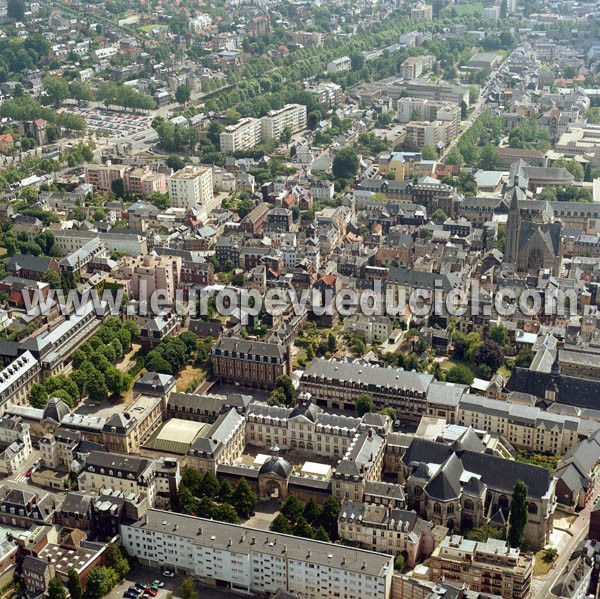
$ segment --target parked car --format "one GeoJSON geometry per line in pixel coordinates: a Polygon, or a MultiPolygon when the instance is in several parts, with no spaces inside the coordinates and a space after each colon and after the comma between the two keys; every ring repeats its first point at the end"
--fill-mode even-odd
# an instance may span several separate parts
{"type": "Polygon", "coordinates": [[[162,572],[162,576],[169,578],[174,578],[175,576],[175,574],[169,570],[165,570],[162,572]]]}
{"type": "Polygon", "coordinates": [[[31,467],[26,471],[25,475],[27,478],[31,477],[31,476],[33,472],[33,467],[31,467]]]}
{"type": "Polygon", "coordinates": [[[137,582],[136,584],[135,582],[135,588],[141,591],[143,591],[145,589],[145,585],[144,585],[141,583],[137,582]]]}
{"type": "Polygon", "coordinates": [[[157,579],[153,581],[152,586],[157,586],[155,587],[161,588],[165,586],[165,584],[164,582],[157,579]]]}
{"type": "Polygon", "coordinates": [[[138,594],[129,590],[124,593],[124,597],[128,599],[136,599],[138,598],[138,594]]]}
{"type": "Polygon", "coordinates": [[[157,592],[157,590],[150,588],[152,587],[148,587],[145,589],[145,593],[147,593],[151,596],[155,598],[158,593],[157,592]]]}

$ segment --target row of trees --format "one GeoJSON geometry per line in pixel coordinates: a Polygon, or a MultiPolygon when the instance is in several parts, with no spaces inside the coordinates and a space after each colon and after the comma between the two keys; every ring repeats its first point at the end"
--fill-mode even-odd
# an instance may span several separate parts
{"type": "Polygon", "coordinates": [[[145,366],[147,370],[165,374],[176,375],[185,365],[190,359],[196,350],[198,339],[194,333],[186,331],[175,337],[169,336],[162,340],[158,347],[150,351],[146,357],[145,366]]]}
{"type": "Polygon", "coordinates": [[[0,106],[0,117],[13,119],[18,121],[42,119],[55,124],[66,129],[80,131],[85,131],[87,125],[85,119],[81,116],[65,112],[60,113],[43,106],[29,95],[4,101],[0,106]]]}
{"type": "Polygon", "coordinates": [[[131,381],[128,374],[119,370],[113,364],[131,350],[132,340],[139,336],[139,327],[132,321],[121,322],[117,317],[109,317],[104,322],[96,334],[73,353],[72,362],[74,370],[70,378],[63,375],[52,376],[43,383],[37,383],[32,386],[30,393],[30,402],[33,407],[43,408],[51,397],[57,397],[63,400],[71,407],[75,406],[81,398],[87,396],[93,401],[105,401],[109,396],[118,397],[129,388],[131,381]]]}
{"type": "Polygon", "coordinates": [[[283,504],[279,514],[275,517],[270,526],[270,531],[286,534],[291,534],[295,536],[328,542],[338,540],[337,522],[340,508],[337,500],[330,495],[320,507],[312,498],[308,502],[304,503],[294,495],[290,495],[283,504]]]}
{"type": "Polygon", "coordinates": [[[201,474],[197,469],[187,468],[183,474],[177,494],[173,499],[173,507],[179,512],[231,523],[238,523],[241,517],[248,517],[252,511],[257,501],[257,497],[246,480],[242,477],[233,488],[227,480],[220,482],[212,472],[201,474]]]}

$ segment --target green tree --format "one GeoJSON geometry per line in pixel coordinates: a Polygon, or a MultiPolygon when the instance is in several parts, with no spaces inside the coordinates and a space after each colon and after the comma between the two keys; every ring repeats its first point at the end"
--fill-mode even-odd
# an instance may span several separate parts
{"type": "Polygon", "coordinates": [[[394,561],[394,569],[400,571],[404,568],[405,563],[405,559],[403,555],[399,554],[400,555],[397,555],[394,561]]]}
{"type": "Polygon", "coordinates": [[[497,343],[490,339],[478,346],[474,355],[475,363],[479,365],[487,365],[494,373],[504,363],[504,357],[501,349],[497,343]]]}
{"type": "Polygon", "coordinates": [[[220,485],[218,496],[219,501],[224,502],[230,502],[233,491],[231,484],[224,478],[220,485]]]}
{"type": "Polygon", "coordinates": [[[517,480],[514,486],[510,511],[509,524],[508,541],[512,547],[521,547],[524,542],[524,532],[528,517],[528,488],[526,483],[521,480],[517,480]]]}
{"type": "Polygon", "coordinates": [[[239,515],[243,517],[248,517],[255,505],[257,500],[256,494],[252,490],[245,478],[241,478],[238,482],[231,496],[231,503],[235,508],[239,515]]]}
{"type": "Polygon", "coordinates": [[[504,533],[503,529],[497,528],[492,526],[488,524],[483,524],[478,527],[472,528],[465,532],[465,537],[470,540],[484,542],[490,538],[495,539],[504,539],[504,533]]]}
{"type": "Polygon", "coordinates": [[[457,146],[453,146],[448,153],[445,158],[445,163],[447,164],[461,166],[464,162],[464,158],[457,146]]]}
{"type": "Polygon", "coordinates": [[[116,574],[119,580],[123,580],[128,574],[130,570],[129,563],[119,547],[119,546],[114,543],[110,543],[107,548],[106,553],[107,564],[116,574]]]}
{"type": "Polygon", "coordinates": [[[303,515],[309,523],[314,524],[318,522],[320,518],[321,514],[321,509],[317,503],[315,502],[313,498],[310,498],[308,502],[304,506],[303,515]]]}
{"type": "Polygon", "coordinates": [[[479,167],[486,170],[491,170],[495,169],[498,159],[498,151],[496,147],[491,143],[487,143],[481,150],[480,154],[479,167]]]}
{"type": "Polygon", "coordinates": [[[327,339],[327,348],[328,352],[333,353],[336,351],[337,345],[336,339],[335,335],[331,332],[329,332],[327,339]]]}
{"type": "Polygon", "coordinates": [[[293,531],[294,536],[311,539],[313,538],[313,529],[303,516],[301,514],[296,521],[293,531]]]}
{"type": "Polygon", "coordinates": [[[292,534],[293,529],[288,520],[281,512],[273,520],[269,527],[269,531],[285,534],[292,534]]]}
{"type": "Polygon", "coordinates": [[[213,499],[217,497],[220,490],[220,486],[219,482],[216,477],[212,472],[208,471],[204,473],[201,480],[198,491],[199,491],[198,495],[203,495],[213,499]]]}
{"type": "Polygon", "coordinates": [[[185,164],[184,160],[180,157],[174,154],[170,154],[167,158],[165,162],[167,166],[175,171],[178,171],[184,168],[185,164]]]}
{"type": "Polygon", "coordinates": [[[54,577],[49,581],[47,591],[49,599],[66,599],[67,595],[65,588],[61,581],[58,577],[54,577]]]}
{"type": "Polygon", "coordinates": [[[422,160],[437,160],[438,156],[437,152],[433,146],[429,145],[424,145],[421,149],[421,156],[422,160]]]}
{"type": "Polygon", "coordinates": [[[183,599],[198,599],[198,595],[193,577],[186,577],[179,586],[178,590],[179,596],[183,599]]]}
{"type": "Polygon", "coordinates": [[[177,501],[178,511],[182,513],[189,514],[196,513],[198,506],[198,502],[196,499],[187,487],[181,484],[177,492],[177,501]]]}
{"type": "Polygon", "coordinates": [[[48,393],[43,385],[39,383],[35,383],[30,387],[29,398],[29,402],[32,407],[37,408],[44,408],[49,400],[48,393]]]}
{"type": "Polygon", "coordinates": [[[361,418],[364,414],[372,412],[374,406],[372,398],[370,394],[365,393],[361,393],[357,398],[356,402],[355,407],[356,414],[361,418]]]}
{"type": "Polygon", "coordinates": [[[83,590],[81,584],[79,575],[74,568],[70,568],[68,571],[67,589],[68,589],[71,599],[83,599],[83,590]]]}
{"type": "Polygon", "coordinates": [[[186,104],[189,102],[191,95],[191,88],[186,84],[181,84],[176,88],[175,95],[176,101],[180,104],[186,104]]]}
{"type": "Polygon", "coordinates": [[[438,208],[432,215],[432,218],[433,222],[439,225],[444,223],[449,218],[443,210],[438,208]]]}
{"type": "Polygon", "coordinates": [[[351,67],[353,71],[358,71],[363,68],[365,62],[363,54],[360,52],[355,52],[350,54],[351,63],[351,67]]]}
{"type": "Polygon", "coordinates": [[[42,281],[49,284],[51,289],[61,289],[61,276],[53,270],[51,269],[46,271],[42,277],[42,281]]]}
{"type": "Polygon", "coordinates": [[[123,179],[119,178],[115,179],[111,182],[111,191],[119,198],[125,198],[126,194],[126,191],[123,179]]]}
{"type": "Polygon", "coordinates": [[[23,0],[8,0],[7,7],[7,16],[12,19],[16,21],[23,21],[25,13],[25,4],[23,0]]]}
{"type": "Polygon", "coordinates": [[[117,581],[117,574],[107,567],[96,567],[91,570],[87,580],[85,595],[85,599],[100,599],[107,594],[108,594],[117,581]]]}
{"type": "Polygon", "coordinates": [[[276,380],[276,389],[281,389],[285,398],[285,405],[290,407],[293,403],[294,393],[294,387],[292,379],[287,375],[279,375],[276,380]]]}
{"type": "Polygon", "coordinates": [[[515,366],[523,368],[529,368],[533,360],[534,356],[533,351],[529,348],[522,348],[518,353],[515,359],[515,366]]]}
{"type": "Polygon", "coordinates": [[[331,539],[333,540],[337,539],[337,526],[340,507],[338,500],[331,496],[329,496],[324,502],[321,509],[320,523],[326,531],[331,539]]]}
{"type": "Polygon", "coordinates": [[[314,534],[314,539],[320,541],[326,542],[330,542],[331,540],[328,533],[327,532],[321,524],[316,530],[314,534]]]}
{"type": "Polygon", "coordinates": [[[490,338],[501,347],[507,347],[510,342],[509,334],[508,330],[503,324],[499,323],[491,328],[490,333],[490,338]]]}
{"type": "Polygon", "coordinates": [[[233,524],[236,524],[240,522],[239,517],[235,509],[230,503],[224,503],[219,505],[215,504],[214,509],[213,507],[212,517],[216,520],[233,524]]]}
{"type": "Polygon", "coordinates": [[[290,495],[286,500],[282,506],[280,513],[288,519],[289,521],[294,522],[302,515],[304,510],[304,506],[302,502],[294,495],[290,495]]]}
{"type": "Polygon", "coordinates": [[[345,147],[337,152],[333,160],[332,169],[333,174],[336,179],[353,179],[356,177],[358,170],[358,157],[356,151],[350,147],[345,147]]]}
{"type": "Polygon", "coordinates": [[[446,381],[454,383],[464,384],[469,385],[473,382],[474,376],[472,371],[466,365],[460,364],[456,364],[447,372],[446,377],[446,381]]]}
{"type": "Polygon", "coordinates": [[[69,97],[69,89],[67,80],[62,77],[48,76],[43,79],[44,88],[47,95],[57,109],[61,105],[65,98],[69,97]]]}

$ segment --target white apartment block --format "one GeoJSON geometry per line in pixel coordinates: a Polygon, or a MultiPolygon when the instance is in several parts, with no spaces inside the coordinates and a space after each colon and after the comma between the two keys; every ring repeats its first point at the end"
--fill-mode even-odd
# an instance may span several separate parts
{"type": "Polygon", "coordinates": [[[266,116],[261,119],[262,127],[262,140],[279,139],[286,128],[295,133],[306,128],[307,120],[307,109],[305,105],[291,104],[287,104],[283,108],[269,112],[266,116]]]}
{"type": "Polygon", "coordinates": [[[121,524],[121,538],[125,550],[145,565],[170,569],[196,577],[202,582],[252,595],[273,594],[280,590],[309,599],[354,599],[359,596],[374,599],[386,599],[390,596],[393,571],[393,558],[389,555],[311,540],[158,510],[150,509],[143,518],[132,524],[121,524]]]}
{"type": "Polygon", "coordinates": [[[260,119],[250,118],[243,118],[238,123],[228,126],[220,135],[220,150],[224,153],[231,153],[242,150],[251,149],[262,142],[262,124],[260,119]]]}
{"type": "Polygon", "coordinates": [[[197,166],[187,166],[176,172],[169,180],[168,190],[171,206],[178,208],[183,208],[188,209],[200,205],[204,207],[208,214],[217,207],[218,203],[213,194],[213,179],[211,167],[197,166]]]}
{"type": "Polygon", "coordinates": [[[425,121],[429,122],[440,121],[448,124],[447,135],[448,139],[455,138],[458,134],[460,129],[461,115],[460,108],[456,103],[435,101],[419,98],[407,97],[398,99],[397,110],[397,116],[400,122],[405,123],[412,121],[425,121]]]}
{"type": "Polygon", "coordinates": [[[344,56],[339,58],[335,59],[328,63],[326,69],[328,73],[336,73],[351,70],[351,60],[349,56],[344,56]]]}
{"type": "Polygon", "coordinates": [[[32,446],[29,428],[29,425],[23,422],[21,418],[17,416],[5,416],[0,419],[0,474],[10,475],[18,471],[32,453],[32,446]]]}
{"type": "Polygon", "coordinates": [[[14,360],[0,372],[0,406],[4,406],[9,401],[15,405],[29,405],[29,391],[32,385],[40,381],[41,377],[41,365],[39,361],[35,359],[30,351],[26,351],[14,360]]]}
{"type": "Polygon", "coordinates": [[[64,229],[66,230],[54,231],[55,243],[62,253],[66,254],[70,254],[80,249],[91,240],[97,238],[101,241],[109,252],[118,251],[130,255],[146,255],[148,252],[146,238],[142,235],[131,233],[96,232],[71,229],[64,229]]]}

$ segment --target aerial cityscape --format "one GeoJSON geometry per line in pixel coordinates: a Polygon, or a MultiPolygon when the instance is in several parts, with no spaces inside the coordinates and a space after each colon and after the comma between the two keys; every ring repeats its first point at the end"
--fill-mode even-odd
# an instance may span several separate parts
{"type": "Polygon", "coordinates": [[[600,2],[577,0],[0,0],[0,599],[230,599],[244,595],[267,599],[600,599],[600,2]]]}

